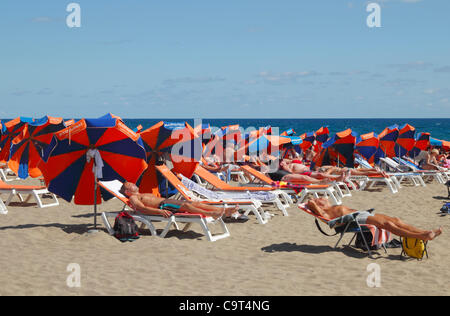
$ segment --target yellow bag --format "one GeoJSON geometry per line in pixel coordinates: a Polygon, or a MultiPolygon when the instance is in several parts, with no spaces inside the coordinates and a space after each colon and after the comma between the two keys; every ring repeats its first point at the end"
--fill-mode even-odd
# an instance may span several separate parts
{"type": "Polygon", "coordinates": [[[427,242],[424,241],[419,239],[413,238],[408,238],[404,237],[403,239],[402,237],[402,251],[401,256],[405,255],[420,260],[422,259],[424,255],[426,255],[428,259],[428,254],[426,246],[427,246],[427,242]]]}

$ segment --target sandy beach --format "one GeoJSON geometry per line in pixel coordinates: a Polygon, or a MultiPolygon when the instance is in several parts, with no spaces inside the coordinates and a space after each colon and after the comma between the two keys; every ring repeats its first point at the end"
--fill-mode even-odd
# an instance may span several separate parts
{"type": "MultiPolygon", "coordinates": [[[[446,200],[447,192],[446,187],[433,182],[424,187],[404,187],[395,195],[381,186],[371,191],[353,192],[353,196],[344,199],[344,204],[359,210],[375,208],[377,212],[399,217],[408,223],[427,229],[443,226],[444,234],[428,244],[430,259],[401,261],[399,257],[401,249],[389,249],[387,254],[382,250],[378,251],[375,259],[370,259],[363,251],[347,247],[333,248],[337,237],[326,237],[317,230],[312,217],[294,207],[290,208],[288,218],[273,210],[275,216],[265,225],[258,224],[253,216],[246,223],[229,223],[230,238],[208,243],[197,224],[186,232],[172,230],[165,239],[150,236],[148,231],[141,231],[141,238],[134,242],[122,243],[107,234],[99,217],[100,231],[94,235],[86,233],[93,223],[93,206],[77,206],[60,200],[61,206],[44,209],[37,208],[35,202],[24,205],[13,203],[8,207],[10,213],[0,216],[0,247],[2,251],[0,277],[0,295],[231,295],[259,296],[298,295],[449,295],[450,291],[447,285],[450,280],[448,239],[450,227],[450,219],[436,214],[446,200]],[[367,285],[367,265],[377,263],[381,270],[381,288],[372,288],[367,285]],[[80,287],[69,287],[66,281],[71,273],[67,268],[72,262],[80,266],[80,287]]],[[[100,205],[99,211],[119,211],[123,206],[117,199],[100,205]]],[[[35,179],[15,183],[35,184],[35,179]]],[[[344,245],[352,238],[349,233],[344,239],[344,245]]]]}

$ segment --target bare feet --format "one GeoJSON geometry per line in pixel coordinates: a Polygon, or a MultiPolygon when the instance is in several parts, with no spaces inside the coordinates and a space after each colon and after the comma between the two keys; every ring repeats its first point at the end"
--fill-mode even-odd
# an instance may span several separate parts
{"type": "Polygon", "coordinates": [[[239,208],[239,206],[235,205],[237,206],[233,207],[226,208],[225,212],[225,216],[228,217],[229,217],[235,213],[238,212],[239,208]]]}
{"type": "Polygon", "coordinates": [[[437,237],[442,234],[442,227],[439,228],[435,230],[431,230],[433,231],[428,232],[425,239],[426,241],[435,239],[437,237]]]}

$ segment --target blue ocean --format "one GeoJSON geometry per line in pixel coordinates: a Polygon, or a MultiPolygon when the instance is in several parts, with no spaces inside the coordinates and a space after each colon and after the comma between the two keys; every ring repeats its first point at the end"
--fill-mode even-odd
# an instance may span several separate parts
{"type": "MultiPolygon", "coordinates": [[[[291,128],[294,129],[297,135],[318,130],[321,126],[328,126],[331,134],[345,130],[350,128],[359,134],[363,134],[371,132],[381,133],[385,127],[396,124],[400,126],[405,124],[409,124],[415,127],[417,132],[429,132],[433,138],[450,141],[450,119],[420,119],[416,118],[412,119],[402,119],[394,118],[392,119],[203,119],[201,122],[218,128],[229,125],[238,124],[245,130],[253,128],[257,129],[261,127],[271,126],[279,129],[280,133],[291,128]]],[[[199,120],[188,119],[184,120],[178,119],[124,119],[124,121],[130,128],[134,128],[141,124],[144,130],[162,120],[172,122],[186,121],[192,126],[198,126],[199,120]]]]}

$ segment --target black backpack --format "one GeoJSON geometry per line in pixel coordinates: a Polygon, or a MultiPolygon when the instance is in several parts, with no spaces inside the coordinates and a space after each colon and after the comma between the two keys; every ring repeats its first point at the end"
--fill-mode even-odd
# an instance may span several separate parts
{"type": "Polygon", "coordinates": [[[118,239],[123,242],[129,241],[133,241],[139,238],[138,227],[133,218],[128,212],[122,211],[117,216],[115,219],[115,223],[113,228],[114,230],[114,236],[118,239]]]}

